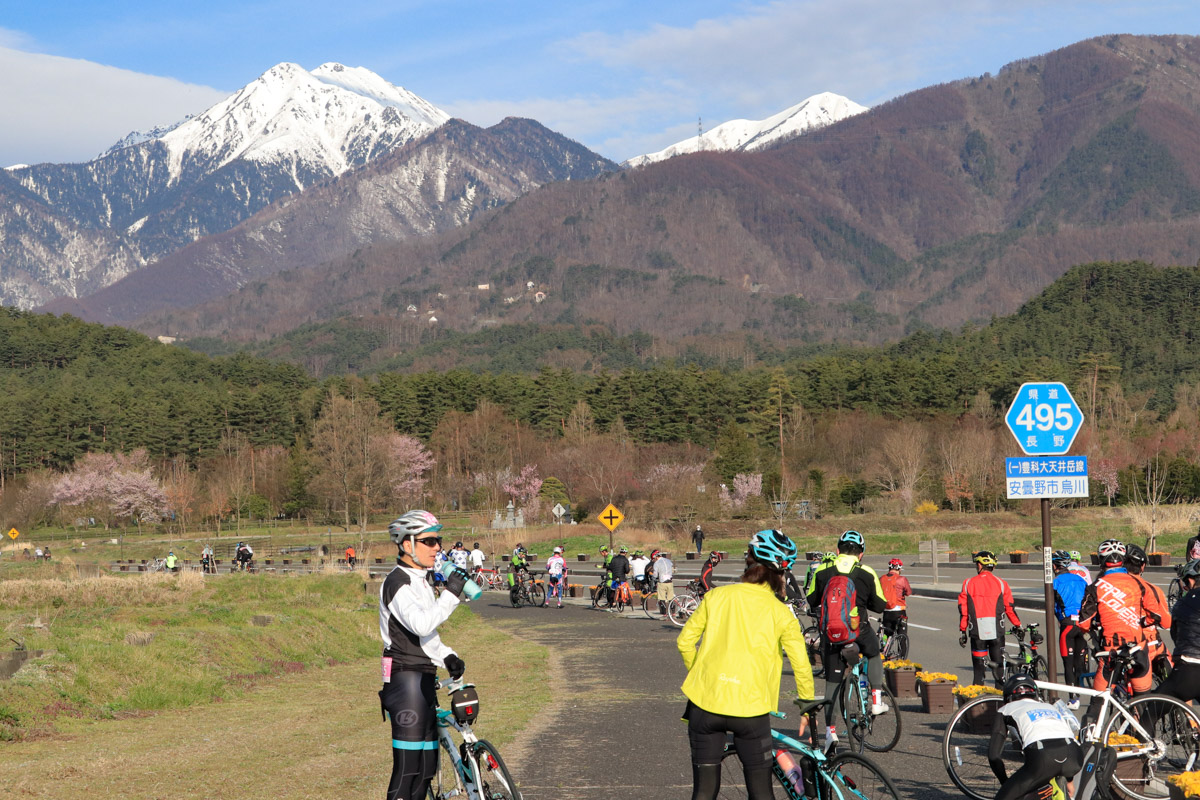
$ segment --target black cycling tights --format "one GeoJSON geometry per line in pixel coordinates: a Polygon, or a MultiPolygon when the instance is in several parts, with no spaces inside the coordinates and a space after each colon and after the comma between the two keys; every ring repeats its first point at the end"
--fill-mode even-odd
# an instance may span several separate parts
{"type": "Polygon", "coordinates": [[[1169,695],[1185,702],[1189,702],[1200,699],[1200,665],[1184,661],[1177,658],[1172,671],[1168,678],[1156,689],[1158,693],[1169,695]]]}
{"type": "Polygon", "coordinates": [[[380,692],[381,702],[391,722],[393,768],[387,791],[387,800],[424,800],[431,780],[436,773],[438,756],[436,728],[436,676],[431,673],[400,671],[393,673],[390,680],[380,692]]]}
{"type": "Polygon", "coordinates": [[[1047,783],[1052,779],[1061,777],[1071,780],[1082,768],[1082,752],[1078,744],[1072,741],[1063,740],[1049,744],[1043,749],[1031,746],[1024,749],[1025,763],[1003,783],[995,800],[1018,800],[1047,783]]]}
{"type": "Polygon", "coordinates": [[[721,763],[728,734],[733,733],[735,748],[742,765],[749,800],[769,800],[774,797],[771,786],[771,739],[769,718],[767,714],[751,717],[737,717],[712,714],[689,702],[683,718],[689,721],[688,732],[692,758],[693,784],[692,800],[715,800],[720,789],[721,763]]]}

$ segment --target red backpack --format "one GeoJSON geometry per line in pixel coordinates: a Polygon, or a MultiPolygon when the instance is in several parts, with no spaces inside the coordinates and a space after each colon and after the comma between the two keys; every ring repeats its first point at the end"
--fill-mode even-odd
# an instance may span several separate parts
{"type": "Polygon", "coordinates": [[[819,628],[821,632],[831,644],[843,644],[856,640],[860,627],[852,623],[852,615],[857,605],[857,590],[855,582],[849,575],[839,572],[835,568],[835,573],[826,586],[822,597],[819,621],[819,628]]]}

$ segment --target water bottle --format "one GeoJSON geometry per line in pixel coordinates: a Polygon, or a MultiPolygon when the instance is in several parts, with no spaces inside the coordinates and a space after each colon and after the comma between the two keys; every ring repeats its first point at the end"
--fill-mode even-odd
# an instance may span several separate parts
{"type": "Polygon", "coordinates": [[[1073,734],[1077,736],[1080,730],[1080,723],[1073,713],[1066,705],[1063,700],[1059,699],[1054,704],[1054,706],[1064,721],[1071,729],[1073,734]]]}
{"type": "Polygon", "coordinates": [[[783,781],[785,786],[789,787],[798,795],[803,794],[804,788],[803,773],[799,764],[788,751],[780,749],[775,752],[775,760],[783,774],[783,781]]]}
{"type": "Polygon", "coordinates": [[[871,697],[869,684],[866,675],[862,673],[859,674],[858,679],[860,695],[868,705],[871,703],[871,697]]]}
{"type": "Polygon", "coordinates": [[[480,598],[482,590],[476,582],[469,578],[464,582],[463,595],[467,602],[480,598]]]}

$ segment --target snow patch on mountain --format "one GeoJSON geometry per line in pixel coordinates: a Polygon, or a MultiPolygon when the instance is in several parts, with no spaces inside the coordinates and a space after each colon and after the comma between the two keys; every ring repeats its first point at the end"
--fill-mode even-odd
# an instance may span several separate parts
{"type": "Polygon", "coordinates": [[[633,157],[624,162],[622,166],[635,167],[664,160],[677,155],[702,151],[742,151],[763,149],[780,141],[820,128],[870,109],[844,97],[833,93],[825,92],[810,97],[798,104],[763,120],[732,120],[721,124],[699,136],[689,138],[657,152],[633,157]]]}
{"type": "Polygon", "coordinates": [[[265,163],[279,163],[292,173],[298,163],[319,174],[338,175],[400,145],[427,134],[448,120],[450,115],[415,94],[394,85],[369,70],[329,62],[310,72],[295,63],[285,62],[272,67],[248,85],[202,113],[165,128],[126,137],[109,151],[157,140],[167,146],[170,183],[178,182],[185,172],[209,173],[239,159],[265,163]]]}

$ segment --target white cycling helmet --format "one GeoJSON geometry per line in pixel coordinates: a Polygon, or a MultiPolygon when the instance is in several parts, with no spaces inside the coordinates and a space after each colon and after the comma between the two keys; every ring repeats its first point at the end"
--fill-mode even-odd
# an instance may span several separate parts
{"type": "Polygon", "coordinates": [[[1109,539],[1102,542],[1099,546],[1097,550],[1098,555],[1107,562],[1123,561],[1127,553],[1127,548],[1124,542],[1113,539],[1109,539]]]}
{"type": "Polygon", "coordinates": [[[389,532],[391,540],[398,544],[405,538],[412,537],[422,533],[440,531],[442,526],[434,515],[427,511],[421,510],[413,510],[399,517],[389,525],[389,532]]]}
{"type": "Polygon", "coordinates": [[[562,553],[564,549],[560,546],[555,546],[553,550],[553,553],[558,554],[562,553]]]}

